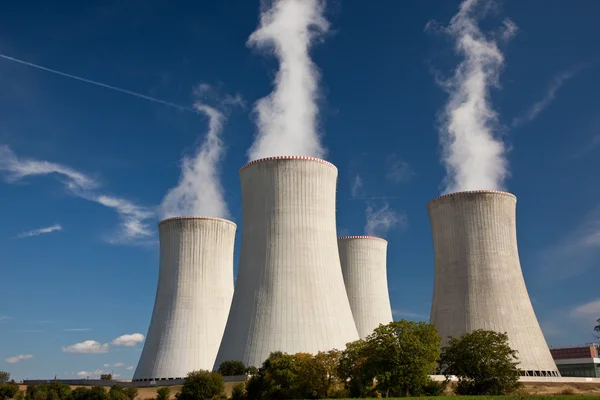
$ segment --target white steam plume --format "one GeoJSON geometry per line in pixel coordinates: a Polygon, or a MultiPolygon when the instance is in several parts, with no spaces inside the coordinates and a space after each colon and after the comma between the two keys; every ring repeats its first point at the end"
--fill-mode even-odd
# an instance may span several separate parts
{"type": "MultiPolygon", "coordinates": [[[[178,185],[170,190],[165,196],[161,205],[161,218],[167,218],[178,216],[204,216],[229,218],[229,212],[224,197],[224,192],[219,176],[219,168],[225,152],[224,144],[221,138],[225,118],[224,113],[199,101],[195,103],[195,108],[206,115],[209,120],[209,128],[204,140],[192,157],[184,156],[181,163],[181,175],[178,185]]],[[[239,96],[233,97],[227,96],[221,103],[225,105],[235,104],[243,106],[243,102],[239,96]]],[[[199,85],[197,95],[202,95],[212,89],[207,85],[199,85]]]]}
{"type": "Polygon", "coordinates": [[[248,152],[249,160],[273,156],[301,155],[306,156],[323,157],[325,153],[317,129],[318,108],[316,103],[319,96],[319,71],[309,56],[309,49],[313,43],[327,32],[329,24],[323,15],[326,2],[318,0],[274,0],[269,8],[264,1],[258,29],[250,35],[247,45],[273,52],[279,61],[279,68],[275,80],[275,89],[270,95],[259,100],[254,107],[257,114],[258,135],[248,152]]]}
{"type": "MultiPolygon", "coordinates": [[[[466,0],[461,3],[458,12],[443,31],[455,39],[455,51],[464,58],[456,69],[453,76],[443,85],[449,91],[449,100],[444,109],[440,137],[443,150],[442,161],[446,169],[445,193],[469,190],[488,189],[503,189],[508,173],[505,144],[496,136],[497,114],[491,107],[489,96],[490,88],[498,86],[498,78],[504,62],[504,58],[495,38],[487,38],[476,24],[495,3],[488,0],[466,0]]],[[[503,30],[494,36],[505,41],[516,32],[516,25],[510,21],[505,21],[503,30]]]]}

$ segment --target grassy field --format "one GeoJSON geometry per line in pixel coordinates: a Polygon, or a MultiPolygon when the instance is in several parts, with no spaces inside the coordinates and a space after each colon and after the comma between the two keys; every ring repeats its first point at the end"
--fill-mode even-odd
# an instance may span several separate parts
{"type": "MultiPolygon", "coordinates": [[[[573,399],[579,398],[584,395],[586,399],[600,399],[600,384],[596,383],[573,383],[569,384],[559,383],[523,383],[518,395],[512,396],[455,396],[427,397],[422,399],[434,400],[437,399],[459,399],[472,400],[496,400],[519,399],[542,400],[546,399],[550,400],[573,399]]],[[[156,391],[158,387],[150,388],[139,388],[138,397],[139,400],[146,400],[156,397],[156,391]]],[[[225,385],[225,392],[229,397],[233,386],[238,382],[227,382],[225,385]]],[[[170,386],[171,390],[171,399],[174,399],[175,395],[181,388],[180,384],[179,386],[170,386]]],[[[26,386],[21,385],[20,390],[26,390],[26,386]]],[[[71,386],[72,390],[78,386],[71,386]]],[[[106,387],[107,391],[110,388],[106,387]]]]}

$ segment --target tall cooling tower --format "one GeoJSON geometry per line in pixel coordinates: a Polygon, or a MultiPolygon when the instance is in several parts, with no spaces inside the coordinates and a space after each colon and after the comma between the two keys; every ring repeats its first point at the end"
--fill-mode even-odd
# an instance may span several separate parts
{"type": "Polygon", "coordinates": [[[233,222],[219,218],[197,217],[177,217],[164,220],[159,223],[160,246],[160,260],[159,277],[153,313],[146,341],[132,381],[172,380],[184,378],[188,372],[201,369],[208,370],[212,369],[225,326],[233,294],[233,261],[236,226],[233,222]]]}
{"type": "Polygon", "coordinates": [[[428,208],[433,236],[435,265],[433,302],[430,322],[435,325],[446,344],[448,336],[459,337],[465,333],[480,329],[507,333],[512,348],[518,351],[519,367],[525,375],[542,376],[560,376],[535,315],[526,287],[522,273],[518,254],[516,228],[516,197],[509,193],[497,191],[472,191],[449,194],[437,198],[428,203],[428,208]]]}
{"type": "Polygon", "coordinates": [[[337,245],[335,212],[337,168],[328,162],[310,157],[290,156],[261,159],[251,162],[240,170],[242,197],[242,243],[235,290],[230,314],[215,365],[215,369],[225,360],[241,360],[248,366],[260,366],[272,351],[315,353],[335,348],[344,349],[347,342],[359,339],[344,285],[337,245]]]}
{"type": "Polygon", "coordinates": [[[387,241],[381,238],[370,236],[347,236],[338,238],[338,245],[344,281],[354,319],[360,338],[364,338],[372,333],[379,324],[387,324],[393,320],[388,291],[386,264],[387,241]]]}

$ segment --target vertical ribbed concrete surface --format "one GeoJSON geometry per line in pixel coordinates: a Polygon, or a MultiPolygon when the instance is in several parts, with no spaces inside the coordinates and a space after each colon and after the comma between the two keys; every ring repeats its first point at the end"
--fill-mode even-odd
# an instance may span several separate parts
{"type": "Polygon", "coordinates": [[[338,244],[341,264],[345,285],[353,315],[360,338],[364,338],[373,333],[373,330],[381,324],[387,324],[393,320],[389,297],[386,266],[387,240],[370,236],[348,236],[338,238],[338,244]]]}
{"type": "Polygon", "coordinates": [[[201,369],[210,370],[213,366],[225,326],[233,294],[233,261],[236,226],[233,222],[216,218],[191,217],[165,219],[159,223],[160,247],[160,261],[158,285],[152,317],[147,337],[137,368],[133,377],[133,381],[169,378],[183,378],[191,371],[201,369]]]}
{"type": "Polygon", "coordinates": [[[332,349],[344,349],[347,342],[357,340],[358,336],[344,285],[337,245],[335,210],[337,169],[332,164],[309,157],[277,157],[251,162],[240,170],[242,194],[242,243],[235,289],[231,310],[215,366],[227,360],[241,360],[248,366],[260,366],[272,351],[315,353],[332,349]]]}
{"type": "Polygon", "coordinates": [[[516,230],[516,197],[509,193],[494,191],[476,191],[450,194],[432,200],[428,205],[428,209],[433,237],[435,265],[433,302],[431,312],[431,321],[437,328],[446,344],[448,336],[460,337],[464,333],[482,329],[508,333],[511,348],[517,350],[521,369],[528,375],[545,375],[558,376],[558,372],[534,312],[523,277],[518,254],[516,230]]]}

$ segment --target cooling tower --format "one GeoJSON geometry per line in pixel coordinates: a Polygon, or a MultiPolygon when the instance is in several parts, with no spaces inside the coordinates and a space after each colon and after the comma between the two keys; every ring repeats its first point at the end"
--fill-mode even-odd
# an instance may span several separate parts
{"type": "Polygon", "coordinates": [[[344,349],[347,342],[357,340],[358,336],[344,285],[337,245],[335,212],[337,168],[328,162],[310,157],[290,156],[261,159],[251,162],[240,170],[242,197],[242,239],[236,286],[231,309],[215,365],[215,369],[225,360],[241,360],[248,366],[259,367],[272,351],[315,353],[332,349],[344,349]]]}
{"type": "Polygon", "coordinates": [[[352,312],[360,338],[362,339],[370,335],[379,324],[387,324],[393,320],[388,291],[386,265],[387,241],[378,237],[368,236],[347,236],[338,238],[339,252],[344,281],[352,312]]]}
{"type": "Polygon", "coordinates": [[[183,379],[191,370],[212,369],[226,323],[233,293],[233,261],[236,226],[233,222],[218,218],[198,217],[177,217],[164,220],[159,223],[160,247],[160,263],[158,284],[152,317],[147,337],[133,380],[140,381],[183,379]]]}
{"type": "Polygon", "coordinates": [[[560,376],[535,315],[526,287],[522,273],[518,254],[516,228],[516,197],[509,193],[497,191],[473,191],[449,194],[437,198],[428,203],[428,208],[433,236],[435,265],[433,302],[430,322],[435,325],[446,344],[448,336],[460,337],[464,333],[479,329],[507,332],[512,349],[518,350],[519,366],[524,375],[545,376],[560,376]]]}

